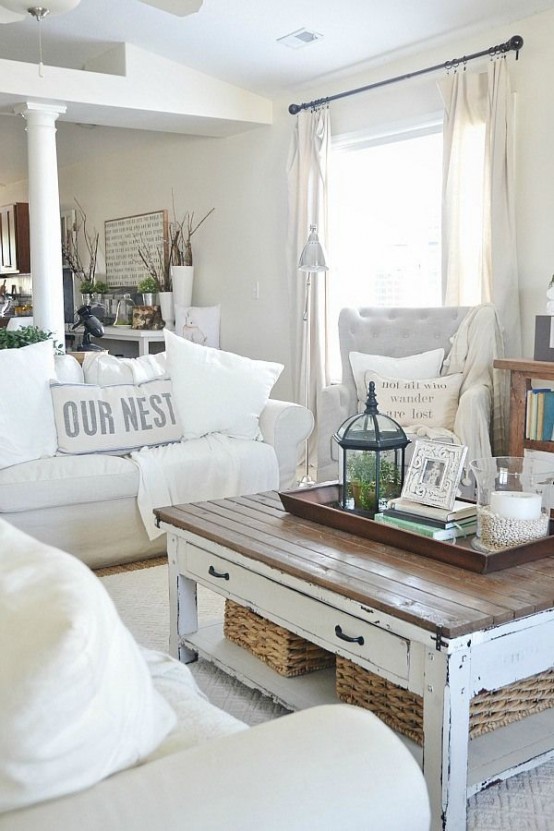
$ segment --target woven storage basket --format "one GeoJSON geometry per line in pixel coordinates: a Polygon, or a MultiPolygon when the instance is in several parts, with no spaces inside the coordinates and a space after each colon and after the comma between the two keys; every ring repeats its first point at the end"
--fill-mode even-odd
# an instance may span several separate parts
{"type": "Polygon", "coordinates": [[[288,677],[301,675],[335,665],[335,655],[280,626],[269,621],[249,609],[230,600],[225,600],[224,633],[226,638],[247,650],[266,663],[279,674],[288,677]]]}
{"type": "MultiPolygon", "coordinates": [[[[367,708],[376,714],[382,721],[419,744],[423,745],[423,700],[421,696],[404,689],[358,666],[347,659],[337,656],[336,665],[336,690],[338,698],[346,702],[367,708]]],[[[481,693],[470,701],[470,726],[469,735],[471,739],[554,706],[554,670],[549,670],[532,677],[518,681],[494,691],[481,693]]]]}

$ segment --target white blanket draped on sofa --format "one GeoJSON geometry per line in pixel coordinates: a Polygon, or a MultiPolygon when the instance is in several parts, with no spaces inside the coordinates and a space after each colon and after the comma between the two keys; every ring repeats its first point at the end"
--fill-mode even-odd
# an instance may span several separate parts
{"type": "Polygon", "coordinates": [[[153,508],[234,496],[238,494],[261,492],[279,488],[279,474],[277,458],[273,447],[260,441],[242,440],[214,433],[204,437],[164,446],[146,447],[131,453],[131,457],[139,469],[140,479],[137,501],[142,520],[151,541],[163,533],[155,524],[153,508]],[[186,464],[187,476],[183,478],[182,471],[186,464]]]}

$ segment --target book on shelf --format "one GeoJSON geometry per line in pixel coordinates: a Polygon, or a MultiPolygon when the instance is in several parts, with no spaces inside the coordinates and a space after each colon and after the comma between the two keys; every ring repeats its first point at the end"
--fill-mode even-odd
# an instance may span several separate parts
{"type": "Polygon", "coordinates": [[[404,497],[399,497],[389,501],[387,508],[406,513],[414,514],[420,517],[428,517],[442,520],[446,522],[476,516],[477,510],[476,504],[459,499],[456,499],[451,509],[447,509],[423,504],[404,497]]]}
{"type": "Polygon", "coordinates": [[[554,429],[554,392],[548,388],[533,388],[527,391],[526,398],[525,438],[532,440],[544,440],[551,441],[554,429]]]}
{"type": "Polygon", "coordinates": [[[449,527],[439,528],[428,523],[424,522],[416,522],[388,515],[383,512],[379,512],[374,515],[374,520],[381,524],[407,531],[441,541],[446,541],[475,534],[477,526],[475,518],[467,519],[457,523],[452,523],[449,527]]]}

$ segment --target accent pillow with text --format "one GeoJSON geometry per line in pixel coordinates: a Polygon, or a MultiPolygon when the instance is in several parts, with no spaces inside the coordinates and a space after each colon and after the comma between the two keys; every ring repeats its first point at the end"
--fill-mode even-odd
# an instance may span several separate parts
{"type": "Polygon", "coordinates": [[[374,372],[365,372],[366,387],[374,380],[379,412],[388,415],[404,427],[419,425],[444,428],[452,431],[458,406],[459,394],[463,378],[462,373],[423,379],[400,379],[383,377],[374,372]]]}
{"type": "Polygon", "coordinates": [[[365,407],[368,391],[365,374],[368,370],[390,378],[415,379],[433,378],[440,374],[444,356],[444,348],[439,348],[421,353],[395,358],[388,356],[369,354],[357,352],[349,352],[349,359],[356,387],[358,402],[365,407]]]}
{"type": "Polygon", "coordinates": [[[58,442],[58,453],[79,454],[99,452],[125,452],[145,446],[165,444],[179,441],[183,433],[173,401],[172,385],[170,379],[149,381],[143,384],[121,384],[102,386],[91,384],[51,384],[51,391],[58,442]]]}

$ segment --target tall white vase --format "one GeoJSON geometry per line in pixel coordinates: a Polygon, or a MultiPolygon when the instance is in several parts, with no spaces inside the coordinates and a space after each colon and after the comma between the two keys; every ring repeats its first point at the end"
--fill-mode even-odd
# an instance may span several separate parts
{"type": "Polygon", "coordinates": [[[173,297],[175,306],[180,306],[189,307],[192,303],[192,295],[194,272],[194,266],[171,266],[171,275],[173,291],[173,297]]]}
{"type": "Polygon", "coordinates": [[[174,299],[173,292],[158,292],[159,300],[161,311],[161,315],[167,329],[173,330],[175,325],[175,320],[174,299]]]}

